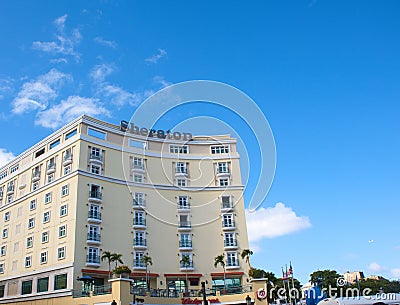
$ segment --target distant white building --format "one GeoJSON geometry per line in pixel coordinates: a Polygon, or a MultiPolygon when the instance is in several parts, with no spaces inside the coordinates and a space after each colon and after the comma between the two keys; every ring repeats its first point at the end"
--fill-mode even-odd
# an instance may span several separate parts
{"type": "Polygon", "coordinates": [[[356,271],[352,272],[346,271],[343,275],[344,279],[349,283],[352,284],[356,282],[356,280],[361,280],[365,279],[364,273],[361,271],[356,271]]]}

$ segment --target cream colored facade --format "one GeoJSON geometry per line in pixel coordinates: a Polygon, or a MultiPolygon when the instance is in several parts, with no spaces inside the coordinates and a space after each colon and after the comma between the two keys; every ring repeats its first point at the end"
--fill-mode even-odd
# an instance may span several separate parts
{"type": "Polygon", "coordinates": [[[108,263],[100,259],[103,252],[108,251],[122,254],[122,261],[133,270],[131,277],[137,285],[143,285],[146,275],[146,268],[141,259],[144,255],[151,256],[153,264],[149,268],[151,289],[183,289],[188,276],[190,289],[199,289],[201,281],[207,281],[209,287],[220,286],[223,278],[222,267],[214,268],[214,257],[221,254],[225,256],[227,286],[247,284],[249,266],[239,257],[242,250],[248,248],[239,155],[236,150],[236,141],[228,136],[198,137],[185,141],[144,136],[122,131],[120,127],[88,117],[83,116],[66,125],[29,149],[0,169],[0,303],[15,301],[70,295],[72,290],[82,288],[77,278],[86,275],[96,278],[96,285],[106,284],[108,277],[108,263]],[[190,265],[183,265],[179,262],[185,254],[190,257],[190,265]]]}

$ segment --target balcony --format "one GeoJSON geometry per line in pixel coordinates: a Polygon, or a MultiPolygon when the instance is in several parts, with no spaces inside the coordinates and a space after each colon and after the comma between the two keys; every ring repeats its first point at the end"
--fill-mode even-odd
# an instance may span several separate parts
{"type": "Polygon", "coordinates": [[[133,205],[134,209],[143,209],[146,205],[146,203],[144,199],[138,200],[134,199],[133,201],[133,205]]]}
{"type": "Polygon", "coordinates": [[[179,243],[179,250],[184,250],[189,251],[193,249],[192,246],[192,241],[190,240],[180,240],[179,243]]]}
{"type": "Polygon", "coordinates": [[[175,168],[175,176],[180,177],[188,177],[188,173],[187,168],[180,167],[176,167],[178,168],[175,168]]]}
{"type": "Polygon", "coordinates": [[[232,202],[223,202],[221,205],[221,212],[227,212],[233,210],[234,207],[233,206],[232,202]]]}
{"type": "Polygon", "coordinates": [[[97,211],[89,211],[88,214],[88,222],[96,223],[100,223],[102,222],[101,213],[97,211]]]}
{"type": "Polygon", "coordinates": [[[227,169],[223,169],[219,168],[217,171],[217,176],[218,178],[223,177],[229,177],[230,175],[230,173],[228,169],[226,168],[227,169]]]}
{"type": "Polygon", "coordinates": [[[100,265],[100,256],[98,255],[87,255],[86,258],[86,266],[93,267],[99,267],[100,265]]]}
{"type": "Polygon", "coordinates": [[[47,167],[47,172],[46,172],[48,175],[54,173],[56,169],[56,164],[54,163],[49,163],[47,167]]]}
{"type": "Polygon", "coordinates": [[[100,245],[101,243],[101,235],[97,233],[88,233],[87,238],[87,243],[89,244],[93,244],[100,245]]]}
{"type": "Polygon", "coordinates": [[[0,194],[0,201],[3,197],[3,191],[1,189],[0,194]]]}
{"type": "Polygon", "coordinates": [[[187,264],[185,264],[181,262],[180,265],[180,270],[183,271],[190,271],[194,270],[193,261],[188,262],[187,264]]]}
{"type": "Polygon", "coordinates": [[[146,239],[142,238],[143,239],[138,238],[140,239],[134,239],[133,246],[136,249],[146,249],[147,247],[146,239]]]}
{"type": "Polygon", "coordinates": [[[190,212],[190,204],[188,203],[184,204],[178,204],[178,212],[190,212]]]}
{"type": "Polygon", "coordinates": [[[190,222],[180,222],[178,225],[178,231],[190,231],[192,229],[191,226],[190,222]]]}
{"type": "Polygon", "coordinates": [[[144,173],[145,171],[145,169],[144,164],[134,164],[132,168],[132,171],[136,173],[144,173]]]}
{"type": "Polygon", "coordinates": [[[72,163],[72,156],[73,158],[72,154],[66,154],[63,159],[63,166],[66,166],[72,163]]]}
{"type": "Polygon", "coordinates": [[[235,230],[235,222],[233,221],[222,221],[222,229],[225,230],[235,230]]]}
{"type": "Polygon", "coordinates": [[[102,201],[102,192],[95,190],[93,190],[89,192],[89,201],[100,202],[102,201]]]}
{"type": "Polygon", "coordinates": [[[89,162],[101,163],[102,165],[103,161],[103,156],[98,154],[92,153],[90,155],[89,162]]]}
{"type": "Polygon", "coordinates": [[[228,260],[226,263],[226,270],[239,269],[240,267],[239,262],[236,260],[228,260]]]}
{"type": "Polygon", "coordinates": [[[40,174],[41,174],[39,170],[37,170],[33,172],[32,177],[32,182],[36,182],[36,181],[40,180],[40,174]]]}
{"type": "Polygon", "coordinates": [[[236,239],[234,240],[224,240],[224,249],[227,250],[237,249],[238,248],[238,244],[236,239]]]}
{"type": "Polygon", "coordinates": [[[146,264],[140,260],[134,260],[133,265],[133,269],[136,270],[145,270],[146,268],[146,264]]]}
{"type": "Polygon", "coordinates": [[[13,194],[15,189],[14,185],[11,185],[7,187],[7,195],[13,194]]]}
{"type": "Polygon", "coordinates": [[[140,218],[134,218],[133,223],[133,228],[136,229],[146,229],[146,219],[140,218]]]}

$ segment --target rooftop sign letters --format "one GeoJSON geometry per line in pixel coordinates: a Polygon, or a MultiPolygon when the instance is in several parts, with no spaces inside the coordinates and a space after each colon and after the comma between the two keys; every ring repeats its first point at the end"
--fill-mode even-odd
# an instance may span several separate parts
{"type": "MultiPolygon", "coordinates": [[[[191,304],[198,305],[203,303],[204,302],[200,299],[194,298],[196,299],[185,298],[181,298],[181,299],[182,304],[191,304]]],[[[211,299],[207,299],[210,304],[220,303],[220,302],[218,298],[215,298],[211,299]]]]}
{"type": "Polygon", "coordinates": [[[132,123],[130,123],[124,120],[123,119],[120,123],[120,130],[124,132],[128,132],[137,135],[149,137],[156,137],[160,139],[165,139],[180,140],[187,141],[193,138],[191,133],[179,132],[171,132],[169,129],[168,131],[151,129],[145,128],[141,128],[138,126],[136,126],[132,123]]]}

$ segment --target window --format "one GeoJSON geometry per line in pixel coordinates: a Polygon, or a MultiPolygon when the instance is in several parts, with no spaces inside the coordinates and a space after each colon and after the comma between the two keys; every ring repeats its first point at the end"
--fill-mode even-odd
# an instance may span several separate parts
{"type": "Polygon", "coordinates": [[[228,167],[228,163],[226,162],[218,162],[218,173],[227,173],[229,172],[228,167]]]}
{"type": "Polygon", "coordinates": [[[100,227],[98,226],[93,225],[89,225],[88,230],[88,240],[95,241],[100,241],[100,227]]]}
{"type": "Polygon", "coordinates": [[[45,213],[44,211],[43,218],[43,223],[46,223],[50,221],[50,211],[46,211],[45,213]]]}
{"type": "Polygon", "coordinates": [[[54,181],[54,173],[50,174],[47,176],[47,183],[50,183],[54,181]]]}
{"type": "Polygon", "coordinates": [[[134,261],[134,267],[146,267],[143,261],[142,260],[142,256],[143,258],[144,254],[143,252],[135,252],[134,261]]]}
{"type": "Polygon", "coordinates": [[[10,174],[16,172],[19,168],[19,164],[17,164],[13,166],[10,168],[10,174]]]}
{"type": "Polygon", "coordinates": [[[15,189],[15,181],[10,181],[8,184],[7,191],[9,192],[13,192],[15,189]]]}
{"type": "Polygon", "coordinates": [[[143,175],[139,174],[134,174],[134,182],[137,183],[143,183],[143,175]]]}
{"type": "Polygon", "coordinates": [[[60,208],[60,217],[62,217],[66,215],[67,215],[68,211],[68,207],[65,203],[65,205],[62,205],[60,208]]]}
{"type": "Polygon", "coordinates": [[[58,260],[65,259],[65,246],[61,247],[59,247],[57,252],[57,256],[58,260]]]}
{"type": "Polygon", "coordinates": [[[26,246],[27,248],[31,248],[33,245],[33,236],[29,236],[28,238],[27,236],[26,242],[26,246]]]}
{"type": "Polygon", "coordinates": [[[62,186],[61,196],[65,196],[69,194],[69,184],[62,186]]]}
{"type": "Polygon", "coordinates": [[[37,203],[36,199],[32,200],[30,202],[30,210],[32,210],[36,209],[36,203],[37,203]]]}
{"type": "Polygon", "coordinates": [[[181,214],[180,216],[179,214],[179,227],[182,228],[189,228],[191,227],[190,220],[190,215],[185,215],[181,214]]]}
{"type": "Polygon", "coordinates": [[[180,239],[179,243],[180,242],[179,246],[182,247],[191,247],[192,245],[190,237],[190,234],[184,233],[186,234],[180,234],[180,239]]]}
{"type": "Polygon", "coordinates": [[[0,263],[0,274],[4,273],[5,265],[4,263],[0,263]]]}
{"type": "Polygon", "coordinates": [[[184,187],[182,186],[187,186],[187,180],[185,179],[177,179],[177,186],[184,187]]]}
{"type": "Polygon", "coordinates": [[[90,198],[99,199],[101,200],[102,199],[101,186],[92,184],[91,186],[90,184],[90,191],[89,196],[90,198]]]}
{"type": "Polygon", "coordinates": [[[132,147],[138,148],[141,149],[146,149],[147,147],[146,142],[137,141],[130,139],[129,140],[129,146],[132,147]]]}
{"type": "Polygon", "coordinates": [[[59,235],[58,233],[59,238],[65,237],[67,232],[66,225],[63,225],[59,227],[59,235]]]}
{"type": "Polygon", "coordinates": [[[43,147],[42,149],[38,150],[35,154],[35,158],[36,158],[44,154],[45,152],[45,148],[43,147]]]}
{"type": "Polygon", "coordinates": [[[87,257],[87,262],[90,263],[100,263],[99,252],[99,248],[94,247],[90,247],[88,248],[87,257]]]}
{"type": "Polygon", "coordinates": [[[71,173],[71,165],[68,165],[64,167],[64,175],[69,175],[67,174],[71,173]]]}
{"type": "Polygon", "coordinates": [[[34,218],[30,218],[28,221],[28,229],[34,228],[35,224],[35,219],[34,218]]]}
{"type": "Polygon", "coordinates": [[[22,281],[21,292],[22,295],[27,294],[31,294],[32,292],[32,280],[27,280],[29,281],[22,281]]]}
{"type": "Polygon", "coordinates": [[[48,291],[49,281],[49,277],[44,277],[46,278],[41,278],[37,279],[37,291],[38,293],[42,292],[46,292],[48,291]]]}
{"type": "Polygon", "coordinates": [[[145,236],[145,232],[141,231],[135,231],[134,234],[134,246],[145,246],[146,244],[145,236]]]}
{"type": "Polygon", "coordinates": [[[32,191],[34,191],[38,189],[39,187],[39,181],[36,181],[32,183],[32,191]]]}
{"type": "Polygon", "coordinates": [[[60,275],[56,275],[54,278],[54,290],[66,289],[67,287],[67,274],[62,274],[60,275]]]}
{"type": "Polygon", "coordinates": [[[41,252],[40,255],[40,264],[44,264],[47,263],[48,257],[48,253],[46,250],[45,252],[41,252]]]}
{"type": "Polygon", "coordinates": [[[8,228],[4,228],[6,229],[3,229],[2,233],[2,237],[3,239],[8,237],[8,228]]]}
{"type": "Polygon", "coordinates": [[[46,193],[45,196],[45,201],[44,199],[45,204],[47,204],[51,202],[52,200],[52,193],[50,192],[51,193],[46,193]]]}
{"type": "Polygon", "coordinates": [[[185,173],[185,174],[187,173],[187,169],[186,164],[185,162],[177,162],[176,165],[176,173],[185,173]]]}
{"type": "Polygon", "coordinates": [[[32,256],[28,256],[26,257],[25,258],[25,267],[27,268],[31,267],[32,263],[32,256]]]}
{"type": "Polygon", "coordinates": [[[8,246],[4,245],[2,246],[1,246],[0,250],[0,254],[1,256],[5,256],[7,251],[7,247],[8,246]]]}
{"type": "Polygon", "coordinates": [[[0,285],[0,298],[3,298],[4,296],[5,289],[5,285],[0,285]]]}
{"type": "Polygon", "coordinates": [[[5,213],[4,216],[4,222],[6,222],[10,220],[10,211],[9,211],[5,213]]]}
{"type": "Polygon", "coordinates": [[[143,206],[145,205],[145,201],[144,197],[145,195],[144,193],[140,193],[136,192],[134,196],[135,196],[134,201],[134,205],[137,206],[143,206]]]}
{"type": "Polygon", "coordinates": [[[211,146],[211,154],[220,154],[229,153],[229,146],[227,145],[219,145],[217,146],[211,146]]]}
{"type": "Polygon", "coordinates": [[[135,157],[134,156],[133,163],[133,168],[136,169],[144,169],[144,163],[143,158],[135,157]]]}
{"type": "Polygon", "coordinates": [[[60,144],[60,139],[59,139],[55,141],[49,145],[49,149],[51,150],[52,149],[58,145],[60,144]]]}
{"type": "Polygon", "coordinates": [[[8,171],[3,171],[5,172],[0,173],[0,179],[2,179],[6,177],[8,173],[6,172],[8,171]]]}
{"type": "Polygon", "coordinates": [[[13,202],[13,195],[11,194],[7,196],[7,204],[9,204],[13,202]]]}
{"type": "Polygon", "coordinates": [[[1,186],[0,189],[0,201],[3,197],[4,191],[4,186],[1,186]]]}
{"type": "Polygon", "coordinates": [[[90,159],[92,159],[102,161],[102,150],[101,152],[100,148],[92,147],[91,150],[90,155],[90,159]]]}
{"type": "Polygon", "coordinates": [[[135,211],[134,218],[134,225],[146,225],[145,216],[144,212],[135,211]]]}
{"type": "Polygon", "coordinates": [[[219,179],[219,186],[229,186],[229,179],[225,178],[221,179],[219,179]]]}
{"type": "Polygon", "coordinates": [[[177,153],[184,154],[188,154],[188,146],[186,145],[178,146],[180,145],[170,145],[169,147],[170,153],[177,153]]]}
{"type": "Polygon", "coordinates": [[[89,208],[89,212],[88,217],[94,219],[101,220],[100,206],[95,204],[90,204],[89,208]]]}
{"type": "Polygon", "coordinates": [[[223,217],[223,227],[234,227],[234,225],[233,214],[224,214],[223,217]]]}
{"type": "Polygon", "coordinates": [[[94,137],[104,140],[106,139],[106,133],[96,130],[90,127],[88,129],[88,135],[94,137]]]}
{"type": "Polygon", "coordinates": [[[178,199],[178,208],[181,209],[189,209],[189,203],[188,196],[179,196],[178,199]]]}
{"type": "Polygon", "coordinates": [[[54,170],[56,166],[55,157],[51,157],[53,158],[49,159],[47,167],[48,170],[54,170]]]}
{"type": "Polygon", "coordinates": [[[239,266],[239,264],[237,254],[236,252],[228,252],[226,255],[226,266],[239,266]]]}
{"type": "Polygon", "coordinates": [[[67,140],[77,134],[77,129],[75,129],[65,135],[65,140],[67,140]]]}
{"type": "Polygon", "coordinates": [[[90,172],[94,174],[99,175],[101,174],[101,167],[98,165],[91,164],[90,167],[90,172]]]}
{"type": "Polygon", "coordinates": [[[44,231],[46,232],[42,232],[42,243],[47,243],[49,240],[49,231],[44,231]]]}
{"type": "Polygon", "coordinates": [[[233,246],[237,246],[235,235],[235,233],[225,233],[224,236],[224,246],[226,247],[233,246]]]}
{"type": "Polygon", "coordinates": [[[221,197],[222,203],[222,208],[232,208],[231,196],[223,196],[221,197]]]}

